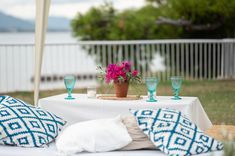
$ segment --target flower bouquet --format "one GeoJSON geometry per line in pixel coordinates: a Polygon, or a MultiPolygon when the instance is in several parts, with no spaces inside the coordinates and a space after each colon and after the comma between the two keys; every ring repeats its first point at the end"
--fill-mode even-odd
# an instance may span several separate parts
{"type": "Polygon", "coordinates": [[[99,74],[100,72],[99,78],[103,80],[105,80],[106,83],[113,83],[114,85],[115,90],[117,98],[118,97],[126,97],[128,92],[128,87],[130,82],[141,82],[141,79],[137,70],[132,70],[132,66],[130,62],[128,61],[124,61],[116,64],[109,64],[105,70],[100,66],[98,66],[99,74]]]}

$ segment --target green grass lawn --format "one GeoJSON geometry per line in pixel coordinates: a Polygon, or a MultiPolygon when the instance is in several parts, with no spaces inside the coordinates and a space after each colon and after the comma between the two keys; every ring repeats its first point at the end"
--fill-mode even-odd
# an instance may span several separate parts
{"type": "MultiPolygon", "coordinates": [[[[209,117],[214,124],[222,124],[222,123],[226,124],[235,125],[235,81],[231,81],[184,81],[181,93],[182,96],[195,96],[199,98],[203,106],[209,117]]],[[[160,82],[157,91],[157,95],[172,95],[171,87],[170,86],[170,82],[160,82]]],[[[14,93],[7,93],[11,96],[19,98],[33,104],[33,92],[16,92],[14,93]]],[[[146,94],[146,87],[143,85],[139,85],[137,86],[130,86],[129,93],[134,94],[146,94]]],[[[40,97],[45,97],[58,94],[66,92],[63,90],[51,90],[49,91],[41,91],[40,97]]],[[[110,93],[112,90],[112,88],[106,87],[102,87],[98,89],[98,93],[110,93]]],[[[73,91],[76,93],[86,93],[86,89],[81,89],[73,91]]]]}

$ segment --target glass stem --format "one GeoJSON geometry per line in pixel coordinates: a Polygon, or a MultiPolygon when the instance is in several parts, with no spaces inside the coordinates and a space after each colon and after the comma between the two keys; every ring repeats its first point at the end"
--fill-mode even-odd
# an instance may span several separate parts
{"type": "Polygon", "coordinates": [[[70,94],[72,94],[72,90],[70,89],[68,89],[68,96],[69,98],[73,96],[70,94]]]}
{"type": "Polygon", "coordinates": [[[179,90],[177,89],[175,89],[175,97],[179,98],[177,97],[179,97],[178,93],[179,95],[179,90]]]}
{"type": "Polygon", "coordinates": [[[152,90],[150,93],[150,100],[154,100],[154,96],[152,90]]]}

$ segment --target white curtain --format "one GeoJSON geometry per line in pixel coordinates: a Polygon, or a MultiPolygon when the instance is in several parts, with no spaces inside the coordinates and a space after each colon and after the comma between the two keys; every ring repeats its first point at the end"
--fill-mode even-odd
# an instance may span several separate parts
{"type": "Polygon", "coordinates": [[[35,66],[34,85],[34,105],[36,105],[37,107],[39,96],[40,84],[41,70],[43,54],[45,40],[45,36],[47,28],[48,18],[50,4],[50,0],[36,0],[36,10],[35,29],[35,66]]]}

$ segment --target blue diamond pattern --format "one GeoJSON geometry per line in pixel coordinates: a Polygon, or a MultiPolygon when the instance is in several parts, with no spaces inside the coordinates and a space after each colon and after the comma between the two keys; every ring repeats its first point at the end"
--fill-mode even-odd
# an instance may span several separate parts
{"type": "Polygon", "coordinates": [[[164,117],[166,119],[172,119],[174,115],[172,114],[166,114],[168,113],[164,114],[163,118],[164,117]]]}
{"type": "Polygon", "coordinates": [[[31,126],[34,128],[40,128],[40,127],[37,121],[30,121],[31,126]]]}
{"type": "Polygon", "coordinates": [[[36,110],[37,113],[41,116],[47,116],[46,112],[45,112],[41,110],[36,110]]]}
{"type": "Polygon", "coordinates": [[[209,137],[205,136],[206,135],[201,135],[200,138],[202,140],[205,142],[208,142],[209,141],[209,137]]]}
{"type": "Polygon", "coordinates": [[[50,124],[47,124],[47,126],[50,132],[54,133],[55,132],[55,128],[54,125],[50,124]]]}
{"type": "Polygon", "coordinates": [[[184,119],[183,119],[183,123],[190,126],[193,124],[189,121],[184,119]]]}
{"type": "Polygon", "coordinates": [[[11,129],[12,130],[20,129],[21,127],[21,125],[17,122],[12,122],[14,123],[9,123],[9,126],[11,129]]]}
{"type": "Polygon", "coordinates": [[[161,127],[169,127],[170,125],[170,123],[163,122],[158,125],[156,126],[160,128],[161,127]]]}
{"type": "Polygon", "coordinates": [[[18,141],[20,145],[30,144],[29,143],[29,142],[27,137],[21,137],[23,138],[19,138],[18,141]]]}
{"type": "Polygon", "coordinates": [[[186,144],[186,140],[182,138],[177,137],[175,141],[175,145],[176,144],[183,146],[186,144]]]}
{"type": "Polygon", "coordinates": [[[45,144],[47,142],[46,139],[40,136],[39,137],[39,141],[41,144],[45,144]]]}
{"type": "Polygon", "coordinates": [[[18,111],[22,114],[30,114],[30,113],[27,109],[23,108],[19,108],[18,111]]]}
{"type": "Polygon", "coordinates": [[[2,117],[10,115],[10,113],[6,110],[0,110],[0,114],[2,117]]]}
{"type": "Polygon", "coordinates": [[[142,115],[152,115],[153,112],[149,110],[146,110],[142,112],[142,115]]]}
{"type": "Polygon", "coordinates": [[[28,104],[20,100],[13,98],[9,96],[0,96],[0,128],[2,130],[0,134],[0,144],[9,145],[16,146],[14,145],[25,147],[39,147],[54,141],[61,129],[65,125],[66,121],[55,115],[49,112],[45,111],[41,109],[28,104]]]}
{"type": "Polygon", "coordinates": [[[184,128],[181,128],[181,132],[187,135],[191,134],[190,133],[190,131],[184,128]]]}
{"type": "Polygon", "coordinates": [[[8,104],[13,104],[17,103],[16,99],[13,98],[6,101],[8,104]]]}
{"type": "Polygon", "coordinates": [[[186,156],[199,154],[217,150],[222,150],[224,145],[220,142],[210,137],[205,134],[193,123],[185,116],[179,111],[173,109],[161,108],[162,109],[152,110],[147,109],[141,110],[131,111],[136,118],[139,127],[150,139],[157,148],[165,153],[169,155],[184,155],[186,156]],[[145,112],[152,115],[147,116],[145,112]]]}
{"type": "Polygon", "coordinates": [[[196,150],[197,154],[201,154],[203,151],[203,147],[197,146],[196,150]]]}

